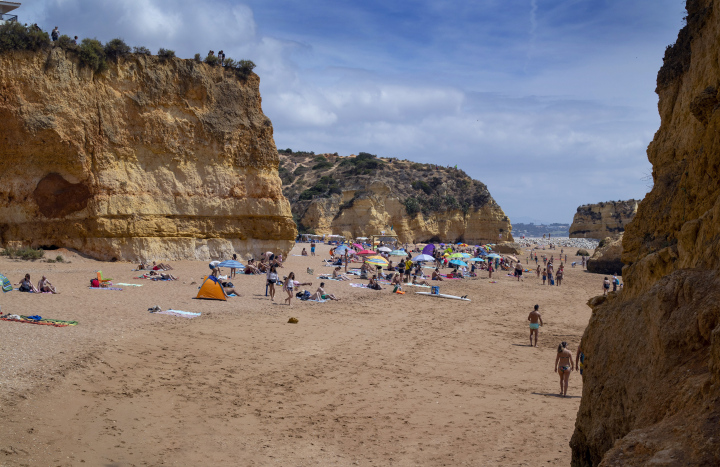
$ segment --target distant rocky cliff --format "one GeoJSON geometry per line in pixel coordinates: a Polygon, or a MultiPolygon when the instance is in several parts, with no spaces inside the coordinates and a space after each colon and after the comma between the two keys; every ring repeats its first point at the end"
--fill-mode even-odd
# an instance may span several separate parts
{"type": "Polygon", "coordinates": [[[99,259],[203,259],[264,251],[289,249],[296,232],[288,202],[283,196],[277,170],[278,160],[271,121],[262,113],[258,75],[251,74],[243,80],[230,71],[189,60],[130,54],[109,62],[109,69],[99,75],[79,63],[76,53],[49,46],[37,52],[8,52],[0,54],[0,181],[0,244],[53,245],[74,248],[99,259]]]}
{"type": "Polygon", "coordinates": [[[609,236],[617,239],[624,231],[627,225],[634,217],[637,211],[638,201],[634,200],[628,200],[626,201],[612,201],[595,204],[584,205],[579,207],[573,219],[569,234],[570,238],[584,238],[603,239],[609,236]]]}
{"type": "Polygon", "coordinates": [[[377,157],[364,153],[348,157],[342,157],[331,154],[318,155],[306,153],[281,153],[281,174],[285,194],[292,204],[292,210],[301,231],[310,231],[321,234],[340,234],[350,237],[367,236],[393,230],[402,241],[413,242],[439,241],[444,242],[462,241],[475,244],[487,242],[512,241],[510,221],[492,197],[484,184],[467,176],[461,169],[377,157]]]}
{"type": "Polygon", "coordinates": [[[639,466],[644,465],[684,466],[689,465],[720,465],[720,272],[720,128],[720,69],[717,58],[720,51],[720,2],[708,0],[687,0],[687,25],[680,31],[676,43],[667,49],[657,81],[661,125],[648,149],[648,157],[653,166],[653,189],[640,204],[634,220],[626,227],[623,240],[624,291],[589,301],[594,311],[581,343],[587,359],[582,397],[572,441],[573,465],[639,466]]]}

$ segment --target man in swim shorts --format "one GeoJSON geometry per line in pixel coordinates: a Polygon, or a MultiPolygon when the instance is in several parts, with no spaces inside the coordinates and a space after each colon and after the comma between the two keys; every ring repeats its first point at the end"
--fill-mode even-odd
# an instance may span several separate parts
{"type": "Polygon", "coordinates": [[[517,279],[519,282],[522,278],[523,271],[523,267],[521,263],[518,261],[515,266],[515,274],[517,278],[517,279]]]}
{"type": "Polygon", "coordinates": [[[537,347],[537,344],[539,332],[539,327],[543,325],[542,319],[539,310],[539,305],[536,304],[533,311],[529,314],[528,318],[530,329],[530,346],[533,346],[533,334],[535,334],[535,342],[534,346],[537,347]]]}

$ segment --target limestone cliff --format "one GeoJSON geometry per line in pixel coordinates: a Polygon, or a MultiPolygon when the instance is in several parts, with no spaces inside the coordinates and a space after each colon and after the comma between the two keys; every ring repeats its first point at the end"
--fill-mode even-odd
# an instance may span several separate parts
{"type": "Polygon", "coordinates": [[[469,177],[461,170],[388,158],[379,158],[362,152],[358,156],[342,157],[332,154],[318,155],[303,153],[282,153],[280,171],[284,184],[283,188],[292,205],[293,213],[301,230],[310,231],[320,234],[341,234],[349,237],[368,236],[393,229],[403,242],[451,242],[462,241],[474,244],[487,242],[512,241],[510,221],[492,197],[484,184],[469,177]]]}
{"type": "Polygon", "coordinates": [[[596,204],[589,204],[578,207],[569,232],[570,238],[584,238],[603,239],[609,236],[617,239],[624,231],[626,226],[634,217],[637,211],[638,201],[632,199],[625,201],[617,201],[603,202],[596,204]]]}
{"type": "Polygon", "coordinates": [[[687,2],[687,24],[680,32],[676,43],[667,49],[657,82],[661,125],[647,151],[653,167],[654,188],[640,204],[635,219],[627,226],[623,239],[624,291],[589,301],[594,311],[581,343],[587,358],[582,399],[571,444],[574,465],[720,465],[720,288],[720,140],[717,136],[720,131],[720,62],[716,59],[720,50],[720,5],[714,0],[691,0],[687,2]]]}
{"type": "Polygon", "coordinates": [[[587,269],[589,272],[608,275],[621,274],[623,266],[622,259],[622,243],[623,233],[620,238],[614,239],[610,237],[603,239],[595,250],[587,265],[587,269]]]}
{"type": "Polygon", "coordinates": [[[245,254],[288,249],[296,233],[289,204],[283,195],[277,171],[278,161],[271,122],[262,112],[258,77],[254,73],[242,80],[229,71],[188,60],[129,54],[109,63],[109,69],[99,75],[80,65],[75,53],[56,47],[47,47],[38,52],[11,52],[0,54],[0,198],[0,244],[51,245],[73,248],[99,259],[204,259],[226,256],[234,251],[245,254]]]}

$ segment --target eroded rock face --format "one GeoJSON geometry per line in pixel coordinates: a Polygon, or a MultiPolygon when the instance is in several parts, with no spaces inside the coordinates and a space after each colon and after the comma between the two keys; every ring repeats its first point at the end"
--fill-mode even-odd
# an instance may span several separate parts
{"type": "Polygon", "coordinates": [[[482,183],[469,177],[456,169],[381,158],[377,159],[378,168],[360,173],[348,160],[353,159],[330,155],[306,157],[296,155],[288,156],[281,154],[284,169],[301,175],[283,187],[292,204],[293,213],[303,229],[320,234],[340,234],[351,238],[374,235],[393,230],[403,242],[451,242],[462,241],[474,244],[513,241],[510,221],[482,183]],[[330,177],[335,182],[330,192],[304,200],[298,184],[304,189],[316,186],[322,177],[330,177]],[[407,199],[420,200],[427,203],[413,215],[408,214],[407,199]],[[313,170],[317,157],[328,160],[329,166],[320,170],[313,170]],[[428,209],[429,204],[436,203],[437,208],[428,209]],[[452,207],[453,201],[458,207],[452,207]]]}
{"type": "Polygon", "coordinates": [[[623,235],[621,234],[620,238],[616,239],[608,237],[603,240],[590,259],[587,266],[587,270],[593,273],[609,275],[621,275],[623,264],[621,259],[622,253],[622,241],[623,235]]]}
{"type": "Polygon", "coordinates": [[[74,248],[99,259],[139,260],[144,259],[206,259],[226,256],[234,252],[253,255],[265,250],[288,251],[296,232],[289,205],[282,193],[271,121],[262,113],[258,77],[253,74],[243,81],[228,71],[187,60],[131,55],[110,63],[110,69],[99,76],[80,66],[74,54],[56,47],[37,52],[0,53],[0,213],[0,244],[53,245],[74,248]]]}
{"type": "Polygon", "coordinates": [[[720,6],[709,0],[687,1],[687,26],[681,30],[675,45],[667,50],[658,78],[658,88],[661,126],[647,152],[653,167],[654,188],[639,205],[636,217],[626,228],[623,240],[624,291],[590,300],[593,314],[581,344],[587,358],[582,399],[572,440],[573,465],[720,465],[720,234],[720,138],[720,113],[716,104],[720,70],[718,37],[720,33],[720,6]]]}
{"type": "Polygon", "coordinates": [[[613,238],[618,238],[624,231],[626,226],[634,217],[637,211],[638,201],[634,200],[628,200],[624,201],[612,201],[586,205],[578,207],[569,231],[570,238],[584,238],[603,239],[609,236],[613,238]]]}

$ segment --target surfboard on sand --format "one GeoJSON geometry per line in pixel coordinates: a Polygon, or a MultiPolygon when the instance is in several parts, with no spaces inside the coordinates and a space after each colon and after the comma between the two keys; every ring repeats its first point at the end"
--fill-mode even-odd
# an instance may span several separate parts
{"type": "Polygon", "coordinates": [[[443,298],[448,299],[453,299],[467,301],[471,301],[471,300],[467,298],[463,298],[459,296],[450,295],[446,294],[433,294],[429,292],[416,292],[416,294],[426,295],[427,296],[443,298]]]}

